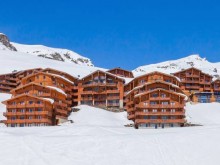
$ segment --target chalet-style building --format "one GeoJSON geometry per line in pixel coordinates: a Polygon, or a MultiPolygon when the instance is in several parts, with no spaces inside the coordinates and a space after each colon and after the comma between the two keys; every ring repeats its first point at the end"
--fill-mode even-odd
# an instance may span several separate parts
{"type": "Polygon", "coordinates": [[[5,101],[3,103],[7,105],[7,111],[3,114],[8,118],[5,122],[5,124],[9,127],[15,127],[34,126],[47,126],[52,125],[53,121],[53,111],[52,113],[53,107],[52,103],[50,100],[30,95],[22,94],[5,101]]]}
{"type": "Polygon", "coordinates": [[[180,83],[177,78],[173,76],[158,72],[151,72],[153,73],[146,74],[138,77],[129,83],[125,85],[125,100],[126,108],[128,115],[128,119],[133,120],[136,128],[141,127],[161,127],[163,128],[169,126],[173,127],[174,126],[183,126],[185,122],[185,111],[184,109],[186,96],[184,95],[182,90],[179,88],[180,83]]]}
{"type": "Polygon", "coordinates": [[[181,88],[184,92],[186,95],[190,96],[192,93],[197,92],[211,92],[211,88],[212,78],[213,78],[211,75],[207,74],[196,68],[192,67],[175,73],[173,75],[179,78],[181,82],[182,83],[181,88]]]}
{"type": "Polygon", "coordinates": [[[20,71],[16,71],[12,73],[0,75],[0,93],[10,93],[10,91],[20,85],[20,80],[24,77],[35,72],[36,71],[38,71],[42,69],[40,68],[34,68],[36,69],[32,69],[20,71]]]}
{"type": "Polygon", "coordinates": [[[125,70],[119,67],[117,68],[111,69],[106,72],[108,72],[121,77],[130,78],[134,78],[133,73],[131,71],[125,70]]]}
{"type": "Polygon", "coordinates": [[[113,74],[106,72],[98,70],[84,77],[80,80],[78,82],[78,105],[84,104],[89,105],[100,107],[105,107],[109,108],[112,107],[119,108],[123,108],[123,102],[124,88],[123,83],[124,85],[124,79],[120,78],[113,74]]]}
{"type": "MultiPolygon", "coordinates": [[[[7,111],[5,115],[7,118],[6,123],[8,126],[30,126],[30,121],[27,123],[25,122],[21,125],[20,124],[13,122],[17,125],[10,125],[7,123],[12,117],[16,119],[20,117],[15,115],[17,114],[15,113],[13,117],[12,114],[8,115],[7,112],[10,112],[10,101],[18,102],[21,96],[25,95],[27,97],[22,97],[22,99],[25,98],[27,102],[32,101],[32,95],[35,99],[52,100],[51,105],[51,109],[46,109],[52,114],[50,117],[50,123],[46,123],[49,125],[56,125],[61,122],[65,121],[71,112],[71,108],[74,104],[73,103],[73,93],[74,85],[73,78],[69,75],[59,73],[55,74],[51,68],[46,70],[37,70],[32,73],[27,75],[21,79],[20,84],[17,88],[11,90],[12,98],[7,101],[3,102],[7,106],[7,111]]],[[[40,124],[45,125],[45,123],[39,121],[36,123],[31,123],[33,125],[40,124]]],[[[16,107],[12,110],[19,113],[20,109],[16,107]]],[[[29,118],[29,113],[24,115],[24,119],[29,118]]]]}
{"type": "Polygon", "coordinates": [[[0,93],[10,93],[11,90],[17,87],[17,80],[16,73],[8,73],[10,74],[6,74],[0,75],[0,93]]]}

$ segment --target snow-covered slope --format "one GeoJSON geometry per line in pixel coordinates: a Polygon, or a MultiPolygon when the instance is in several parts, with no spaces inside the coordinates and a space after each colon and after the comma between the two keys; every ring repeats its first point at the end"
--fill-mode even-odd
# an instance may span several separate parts
{"type": "Polygon", "coordinates": [[[84,57],[70,50],[64,49],[53,48],[41,45],[28,45],[20,44],[12,42],[12,43],[16,48],[18,52],[21,52],[40,57],[56,60],[65,62],[74,63],[82,65],[93,66],[93,65],[90,59],[84,57]]]}
{"type": "Polygon", "coordinates": [[[2,33],[0,33],[0,50],[8,50],[14,52],[16,51],[19,52],[26,54],[27,56],[29,55],[33,55],[39,57],[41,57],[54,60],[70,63],[74,63],[76,64],[89,66],[93,66],[93,65],[90,59],[82,56],[70,50],[66,49],[57,48],[53,48],[42,45],[27,45],[10,42],[9,38],[4,34],[2,33]]]}
{"type": "Polygon", "coordinates": [[[96,70],[106,70],[106,69],[95,67],[83,65],[79,65],[74,63],[64,62],[60,61],[52,60],[45,58],[40,58],[36,56],[32,55],[27,55],[29,54],[14,51],[4,50],[0,50],[0,64],[1,68],[0,70],[0,74],[10,73],[15,70],[19,71],[22,70],[34,68],[46,68],[48,67],[63,71],[75,77],[81,78],[92,72],[96,70]]]}
{"type": "Polygon", "coordinates": [[[204,58],[202,58],[198,55],[190,55],[190,56],[176,60],[168,61],[155,64],[148,65],[142,66],[139,67],[134,70],[133,71],[134,75],[136,76],[154,71],[158,71],[166,73],[173,73],[179,71],[183,69],[188,69],[186,68],[194,67],[200,69],[204,72],[214,76],[219,76],[220,72],[220,62],[216,63],[212,63],[208,61],[204,58]]]}
{"type": "Polygon", "coordinates": [[[77,125],[92,126],[108,126],[112,127],[117,126],[122,127],[126,124],[131,123],[133,122],[127,119],[127,112],[123,112],[117,113],[110,112],[102,109],[89,106],[85,105],[81,105],[73,108],[79,108],[80,110],[80,111],[73,113],[69,116],[69,119],[75,121],[73,122],[77,125]]]}
{"type": "Polygon", "coordinates": [[[0,164],[15,165],[13,164],[29,165],[27,164],[36,165],[70,165],[74,164],[81,165],[89,165],[93,164],[98,165],[119,165],[123,164],[128,165],[143,165],[147,164],[158,165],[219,165],[220,159],[219,155],[220,151],[220,123],[214,122],[212,119],[214,115],[216,120],[220,121],[220,113],[214,104],[206,104],[210,108],[205,110],[203,104],[193,105],[186,105],[188,111],[191,107],[195,113],[190,114],[192,120],[202,123],[205,121],[210,124],[203,126],[179,128],[155,129],[135,129],[122,126],[127,121],[123,113],[114,113],[105,111],[100,113],[101,110],[86,106],[82,106],[80,111],[74,112],[71,116],[75,123],[71,124],[53,127],[35,127],[13,128],[6,128],[0,127],[0,144],[1,148],[0,152],[1,158],[0,164]],[[17,155],[12,157],[12,155],[17,155]]]}

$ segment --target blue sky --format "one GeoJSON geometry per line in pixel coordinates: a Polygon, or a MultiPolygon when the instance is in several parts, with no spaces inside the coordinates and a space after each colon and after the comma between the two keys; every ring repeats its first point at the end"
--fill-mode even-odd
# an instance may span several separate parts
{"type": "Polygon", "coordinates": [[[27,44],[41,44],[53,47],[59,47],[73,50],[80,54],[90,58],[96,66],[107,68],[120,67],[127,69],[134,69],[139,66],[183,57],[192,54],[199,54],[204,57],[213,62],[220,61],[220,14],[219,10],[220,2],[214,0],[210,1],[200,0],[108,0],[46,0],[15,0],[13,1],[2,1],[0,13],[0,31],[9,36],[12,41],[27,44]]]}

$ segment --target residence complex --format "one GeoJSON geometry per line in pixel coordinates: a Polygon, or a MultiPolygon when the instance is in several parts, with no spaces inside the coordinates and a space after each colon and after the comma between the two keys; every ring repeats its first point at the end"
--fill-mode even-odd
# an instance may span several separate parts
{"type": "Polygon", "coordinates": [[[134,121],[135,128],[144,127],[152,127],[159,128],[178,126],[182,126],[186,123],[184,106],[186,101],[201,102],[220,102],[220,79],[216,79],[196,68],[191,68],[171,74],[167,74],[159,72],[152,72],[136,77],[129,71],[119,68],[115,68],[107,71],[97,70],[81,78],[77,78],[67,73],[50,68],[42,69],[41,67],[22,71],[15,71],[12,73],[0,75],[0,92],[13,94],[11,98],[2,102],[6,105],[6,111],[3,115],[6,117],[5,124],[10,127],[39,126],[52,126],[66,121],[73,107],[84,104],[103,108],[111,110],[126,110],[128,114],[128,119],[134,121]]]}

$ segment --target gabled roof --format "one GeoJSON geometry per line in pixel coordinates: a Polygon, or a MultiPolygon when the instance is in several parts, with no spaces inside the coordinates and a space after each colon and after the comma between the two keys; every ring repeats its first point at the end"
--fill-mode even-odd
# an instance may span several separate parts
{"type": "Polygon", "coordinates": [[[211,77],[213,77],[213,76],[207,73],[205,73],[201,70],[197,68],[193,67],[189,67],[191,68],[184,69],[174,73],[172,73],[173,75],[179,73],[184,72],[188,70],[193,69],[201,72],[202,73],[211,77]]]}
{"type": "Polygon", "coordinates": [[[132,71],[126,70],[119,67],[118,67],[111,69],[107,70],[107,72],[113,71],[118,69],[119,70],[125,71],[131,73],[131,74],[134,78],[132,71]]]}
{"type": "Polygon", "coordinates": [[[183,90],[178,86],[174,84],[160,80],[157,80],[153,82],[147,82],[139,86],[137,86],[131,90],[125,95],[129,95],[127,94],[132,93],[132,91],[136,91],[136,90],[141,88],[145,86],[152,85],[150,84],[155,84],[159,83],[169,85],[180,90],[181,91],[183,90]]]}
{"type": "Polygon", "coordinates": [[[52,105],[51,101],[48,100],[40,97],[36,97],[31,95],[25,94],[21,94],[23,95],[19,95],[10,99],[4,101],[1,103],[5,104],[10,101],[20,98],[24,97],[28,97],[32,98],[46,102],[50,103],[52,105]]]}
{"type": "Polygon", "coordinates": [[[66,82],[67,82],[72,84],[75,83],[66,78],[59,75],[48,73],[42,72],[38,72],[27,76],[21,79],[23,80],[40,74],[51,76],[53,77],[60,78],[66,82]]]}
{"type": "Polygon", "coordinates": [[[42,70],[42,72],[49,71],[50,70],[61,73],[70,77],[74,79],[79,79],[65,72],[51,68],[46,68],[42,70]]]}
{"type": "Polygon", "coordinates": [[[156,88],[156,89],[148,91],[135,95],[134,98],[147,94],[157,91],[160,91],[158,90],[162,91],[176,95],[179,95],[181,97],[185,97],[183,98],[188,97],[184,94],[180,93],[171,91],[161,88],[156,88]]]}
{"type": "Polygon", "coordinates": [[[25,72],[32,71],[32,70],[35,71],[41,71],[43,69],[41,68],[34,68],[30,69],[24,70],[19,71],[16,75],[17,76],[25,72]]]}
{"type": "Polygon", "coordinates": [[[211,82],[214,83],[217,81],[220,81],[220,78],[216,78],[216,79],[211,82]]]}
{"type": "Polygon", "coordinates": [[[16,88],[11,90],[11,92],[21,89],[25,88],[29,86],[36,86],[47,89],[53,91],[61,93],[62,95],[66,95],[64,93],[60,92],[59,91],[55,89],[55,86],[54,88],[46,86],[44,86],[34,82],[29,83],[24,85],[19,86],[16,88]]]}
{"type": "Polygon", "coordinates": [[[169,74],[167,74],[162,72],[156,71],[152,71],[154,72],[150,72],[136,77],[131,81],[128,83],[124,85],[127,85],[140,78],[143,77],[157,73],[160,74],[167,76],[172,77],[178,81],[180,83],[181,83],[179,79],[179,78],[176,77],[176,76],[169,74]]]}
{"type": "Polygon", "coordinates": [[[96,73],[99,73],[100,72],[110,76],[112,76],[119,79],[124,81],[124,78],[118,77],[118,76],[111,73],[99,70],[97,70],[93,72],[86,76],[80,79],[82,80],[86,78],[91,76],[92,75],[96,73]]]}

